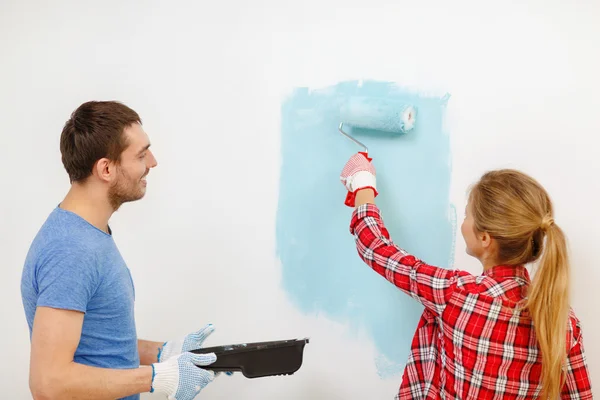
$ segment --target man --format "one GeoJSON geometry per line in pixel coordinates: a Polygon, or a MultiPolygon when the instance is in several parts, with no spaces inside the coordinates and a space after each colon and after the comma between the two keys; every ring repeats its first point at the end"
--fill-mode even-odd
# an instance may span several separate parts
{"type": "Polygon", "coordinates": [[[33,241],[25,261],[21,284],[22,298],[31,338],[30,389],[35,399],[113,399],[118,398],[139,399],[139,393],[156,391],[180,399],[193,399],[215,376],[213,372],[198,367],[209,365],[216,360],[215,354],[197,355],[187,351],[201,346],[204,340],[213,330],[212,324],[181,339],[164,343],[137,339],[134,315],[134,286],[130,273],[115,244],[109,224],[110,217],[124,203],[141,199],[146,191],[146,176],[157,164],[137,113],[123,104],[115,102],[86,102],[74,111],[63,129],[60,142],[63,164],[70,178],[71,187],[65,198],[50,214],[33,241]]]}

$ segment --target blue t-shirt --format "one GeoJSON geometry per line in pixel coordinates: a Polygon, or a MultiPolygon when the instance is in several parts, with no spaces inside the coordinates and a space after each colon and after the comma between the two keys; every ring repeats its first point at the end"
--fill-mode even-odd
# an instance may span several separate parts
{"type": "MultiPolygon", "coordinates": [[[[27,255],[22,276],[21,287],[22,299],[31,337],[31,333],[36,307],[40,306],[81,311],[84,315],[81,338],[74,356],[74,362],[92,366],[116,369],[138,368],[140,362],[137,344],[137,336],[134,315],[135,290],[131,275],[111,235],[98,229],[76,214],[57,207],[50,214],[33,241],[27,255]]],[[[129,400],[140,399],[139,394],[125,398],[129,400]]]]}

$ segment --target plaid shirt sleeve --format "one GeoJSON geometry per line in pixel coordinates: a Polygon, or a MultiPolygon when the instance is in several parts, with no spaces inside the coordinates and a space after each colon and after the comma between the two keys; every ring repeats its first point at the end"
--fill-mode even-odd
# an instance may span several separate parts
{"type": "Polygon", "coordinates": [[[587,364],[583,344],[581,329],[578,319],[573,324],[575,325],[573,335],[575,339],[575,343],[568,354],[566,369],[566,377],[561,396],[561,400],[584,399],[592,399],[593,397],[587,364]]]}
{"type": "Polygon", "coordinates": [[[378,207],[373,204],[365,204],[356,208],[353,213],[349,232],[354,235],[358,252],[362,260],[375,271],[406,293],[437,314],[441,314],[456,287],[457,280],[465,273],[427,265],[392,242],[388,232],[383,223],[378,207]]]}

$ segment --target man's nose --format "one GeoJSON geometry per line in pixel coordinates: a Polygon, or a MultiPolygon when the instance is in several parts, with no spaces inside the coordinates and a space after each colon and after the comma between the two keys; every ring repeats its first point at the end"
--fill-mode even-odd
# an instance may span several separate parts
{"type": "Polygon", "coordinates": [[[149,152],[149,163],[148,167],[151,168],[157,166],[157,161],[154,155],[150,150],[149,152]]]}

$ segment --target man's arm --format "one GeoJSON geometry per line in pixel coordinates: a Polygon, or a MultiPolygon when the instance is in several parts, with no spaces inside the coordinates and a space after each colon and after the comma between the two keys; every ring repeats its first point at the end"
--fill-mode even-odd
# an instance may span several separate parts
{"type": "Polygon", "coordinates": [[[158,362],[158,356],[160,349],[162,349],[164,342],[158,342],[138,339],[138,348],[140,359],[140,365],[150,365],[154,363],[158,362]]]}
{"type": "Polygon", "coordinates": [[[72,360],[80,339],[84,313],[46,307],[38,307],[35,315],[32,332],[29,386],[34,399],[38,400],[55,399],[113,399],[150,391],[152,382],[152,367],[147,366],[129,370],[97,368],[76,363],[72,360]]]}

